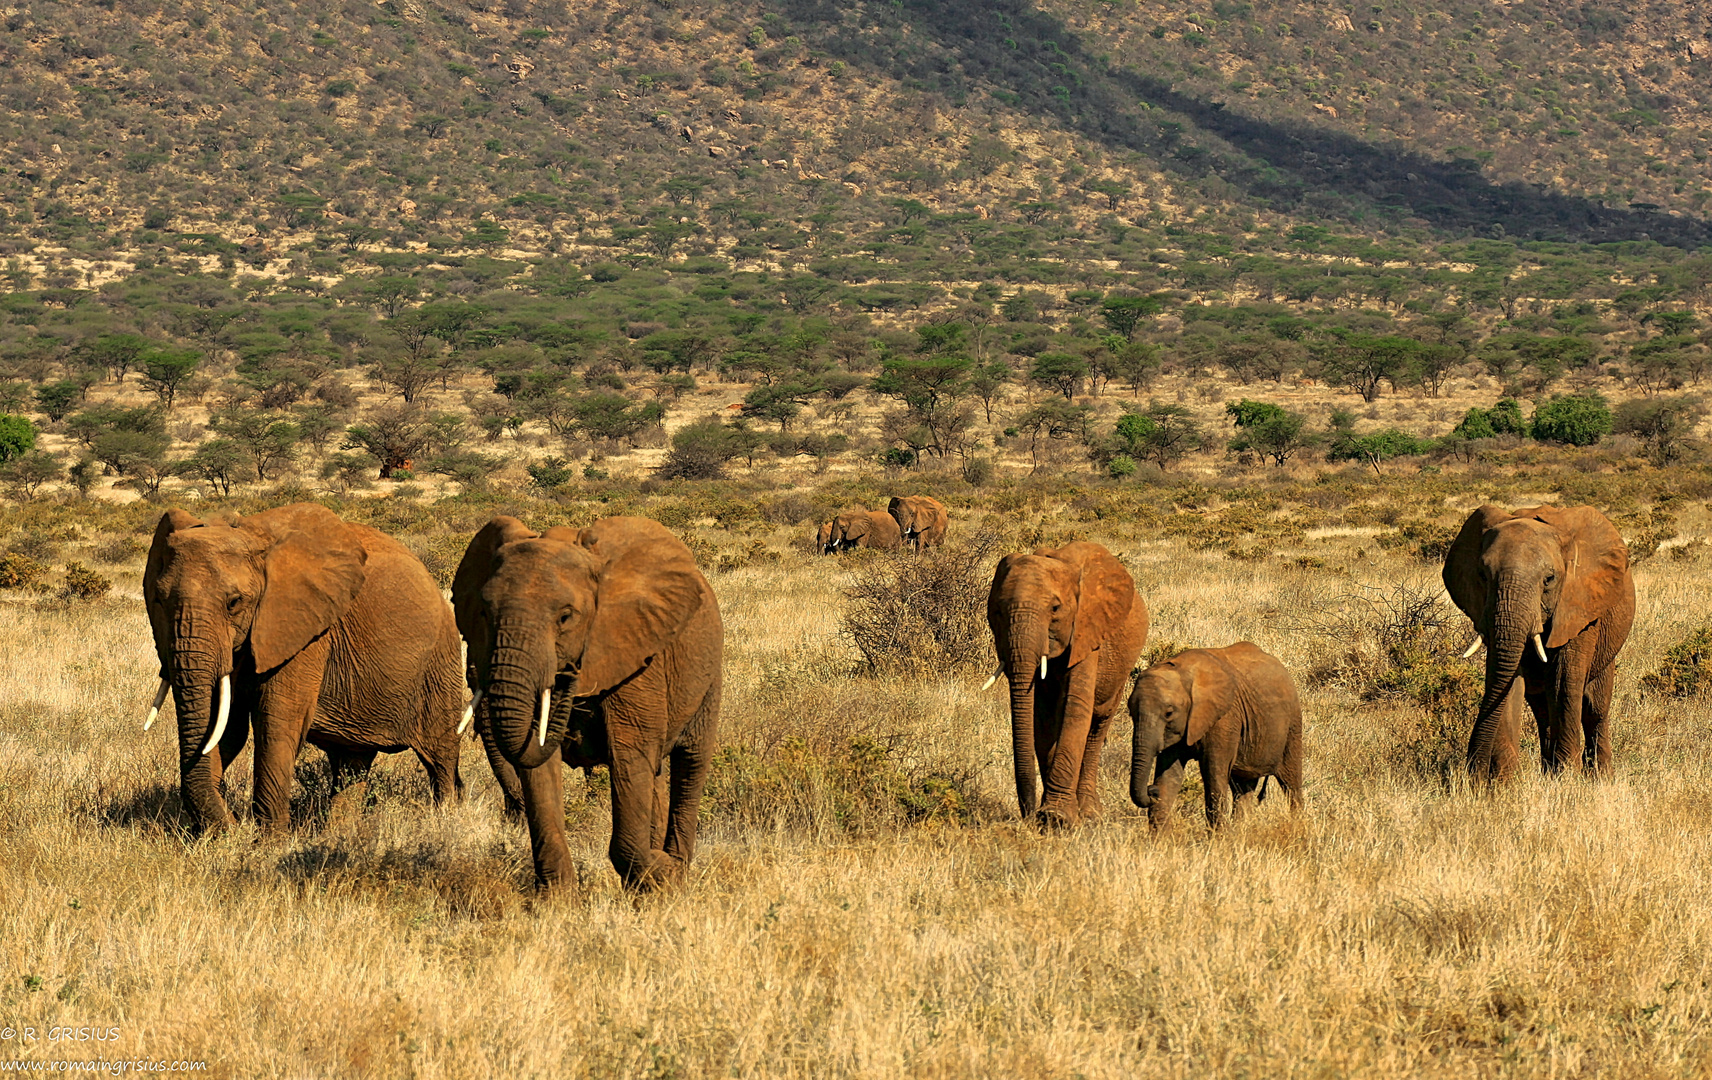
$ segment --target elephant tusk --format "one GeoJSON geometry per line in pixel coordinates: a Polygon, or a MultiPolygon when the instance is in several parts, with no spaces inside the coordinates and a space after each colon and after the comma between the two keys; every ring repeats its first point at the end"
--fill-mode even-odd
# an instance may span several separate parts
{"type": "Polygon", "coordinates": [[[1043,681],[1047,676],[1047,671],[1048,659],[1044,654],[1040,660],[1039,677],[1043,681]]]}
{"type": "Polygon", "coordinates": [[[538,744],[544,746],[548,728],[549,717],[551,708],[551,687],[542,691],[540,703],[540,711],[538,733],[538,744]]]}
{"type": "Polygon", "coordinates": [[[1004,672],[1004,668],[1002,663],[984,683],[980,689],[983,691],[989,690],[1004,672]]]}
{"type": "Polygon", "coordinates": [[[1467,659],[1473,656],[1481,647],[1483,643],[1482,635],[1477,634],[1475,639],[1462,655],[1461,659],[1467,659]]]}
{"type": "Polygon", "coordinates": [[[478,690],[474,694],[471,700],[467,706],[457,727],[456,734],[462,736],[468,729],[472,722],[477,708],[483,696],[482,692],[478,690]]]}
{"type": "Polygon", "coordinates": [[[1549,662],[1540,634],[1536,633],[1532,639],[1536,654],[1542,662],[1549,662]]]}
{"type": "Polygon", "coordinates": [[[167,695],[169,688],[169,681],[163,676],[159,683],[159,687],[154,697],[143,727],[144,733],[148,732],[157,718],[167,695]]]}
{"type": "Polygon", "coordinates": [[[222,676],[218,690],[219,698],[214,729],[206,745],[201,749],[201,754],[205,756],[218,744],[226,729],[229,717],[231,698],[231,682],[229,674],[222,676]]]}

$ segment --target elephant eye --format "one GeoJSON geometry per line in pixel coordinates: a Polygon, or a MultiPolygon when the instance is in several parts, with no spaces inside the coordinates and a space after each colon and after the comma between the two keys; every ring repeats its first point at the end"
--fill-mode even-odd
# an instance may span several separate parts
{"type": "Polygon", "coordinates": [[[569,608],[561,612],[558,622],[561,627],[568,625],[572,618],[574,613],[569,608]]]}
{"type": "Polygon", "coordinates": [[[232,596],[227,603],[227,609],[230,614],[237,614],[241,609],[243,605],[243,600],[242,596],[232,596]]]}

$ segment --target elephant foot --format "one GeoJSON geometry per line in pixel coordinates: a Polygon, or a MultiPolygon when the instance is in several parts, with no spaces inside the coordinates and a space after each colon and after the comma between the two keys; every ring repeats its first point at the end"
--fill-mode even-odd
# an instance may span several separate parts
{"type": "Polygon", "coordinates": [[[1098,796],[1083,796],[1079,801],[1079,817],[1085,821],[1091,821],[1103,817],[1103,805],[1098,796]]]}
{"type": "Polygon", "coordinates": [[[642,893],[658,891],[681,883],[687,867],[685,862],[663,851],[652,851],[647,865],[639,870],[633,867],[627,872],[620,870],[626,889],[642,893]]]}
{"type": "Polygon", "coordinates": [[[1042,833],[1064,833],[1073,830],[1079,821],[1074,811],[1051,808],[1042,808],[1037,815],[1037,822],[1042,833]]]}
{"type": "Polygon", "coordinates": [[[537,895],[544,896],[576,892],[580,887],[580,879],[573,861],[566,850],[535,860],[535,888],[537,895]]]}

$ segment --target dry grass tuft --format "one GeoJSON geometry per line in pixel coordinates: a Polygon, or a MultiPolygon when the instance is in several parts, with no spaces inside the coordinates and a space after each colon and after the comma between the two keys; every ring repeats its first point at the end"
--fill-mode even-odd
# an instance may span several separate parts
{"type": "Polygon", "coordinates": [[[1002,540],[995,530],[983,528],[968,538],[955,538],[942,547],[914,557],[907,552],[864,562],[857,571],[844,616],[844,629],[863,658],[867,672],[882,674],[944,672],[983,666],[992,655],[991,637],[986,620],[986,599],[1002,540]]]}

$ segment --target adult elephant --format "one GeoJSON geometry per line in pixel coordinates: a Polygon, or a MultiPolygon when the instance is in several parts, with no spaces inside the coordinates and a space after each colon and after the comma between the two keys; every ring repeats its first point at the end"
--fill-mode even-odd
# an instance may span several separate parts
{"type": "Polygon", "coordinates": [[[1302,809],[1303,725],[1300,701],[1293,681],[1283,663],[1246,640],[1220,649],[1191,649],[1147,668],[1137,679],[1127,705],[1134,721],[1130,784],[1131,801],[1148,812],[1153,829],[1169,827],[1188,761],[1199,763],[1208,825],[1218,828],[1228,799],[1238,814],[1264,794],[1263,780],[1275,776],[1286,793],[1293,813],[1302,809]]]}
{"type": "Polygon", "coordinates": [[[1123,565],[1100,544],[1078,540],[1059,548],[1006,555],[997,566],[988,600],[988,619],[1001,663],[988,685],[1002,673],[1009,679],[1014,766],[1020,813],[1026,819],[1038,813],[1043,826],[1067,826],[1101,811],[1097,784],[1100,756],[1112,717],[1120,708],[1130,673],[1145,643],[1149,624],[1147,609],[1123,565]],[[1038,800],[1036,759],[1045,773],[1045,800],[1038,800]]]}
{"type": "Polygon", "coordinates": [[[221,790],[223,774],[255,731],[253,801],[255,821],[268,833],[288,828],[294,762],[305,741],[322,748],[331,760],[335,792],[365,777],[376,753],[413,749],[427,769],[436,802],[461,795],[456,727],[464,707],[459,640],[449,607],[423,565],[398,542],[370,527],[345,522],[320,505],[294,504],[227,521],[204,523],[181,509],[168,510],[158,522],[144,573],[143,594],[161,667],[161,684],[144,729],[151,725],[170,687],[176,704],[183,800],[199,830],[220,830],[235,823],[221,790]]]}
{"type": "Polygon", "coordinates": [[[1542,768],[1552,774],[1581,762],[1588,771],[1607,775],[1610,770],[1609,724],[1616,658],[1632,627],[1636,599],[1626,545],[1607,518],[1594,508],[1538,506],[1510,512],[1488,504],[1471,513],[1448,552],[1442,578],[1457,607],[1470,618],[1487,647],[1485,685],[1468,748],[1468,770],[1477,778],[1507,780],[1517,766],[1521,700],[1525,699],[1538,725],[1542,768]]]}
{"type": "Polygon", "coordinates": [[[843,551],[858,547],[882,550],[895,550],[900,546],[901,534],[895,519],[888,513],[857,508],[840,513],[834,520],[831,540],[834,550],[843,551]]]}
{"type": "Polygon", "coordinates": [[[654,520],[614,516],[583,529],[556,527],[537,534],[513,517],[496,516],[473,537],[453,579],[453,603],[459,630],[468,646],[467,680],[478,696],[500,755],[520,771],[524,811],[531,837],[537,885],[544,891],[576,880],[564,833],[562,765],[610,767],[613,818],[610,857],[626,888],[649,889],[678,879],[693,856],[699,805],[715,746],[721,693],[723,633],[716,599],[686,546],[654,520]]]}
{"type": "Polygon", "coordinates": [[[891,498],[887,511],[898,524],[903,545],[911,551],[919,552],[925,548],[937,547],[943,544],[949,520],[945,506],[936,499],[926,496],[905,496],[891,498]]]}

